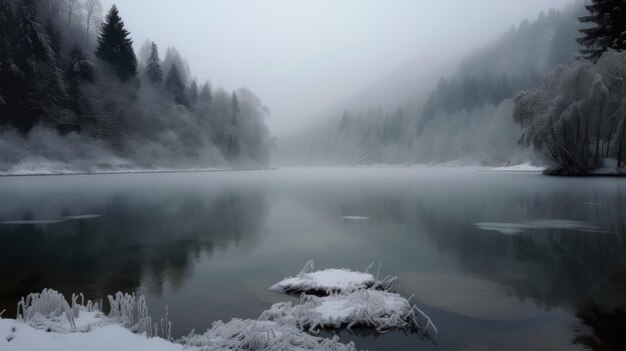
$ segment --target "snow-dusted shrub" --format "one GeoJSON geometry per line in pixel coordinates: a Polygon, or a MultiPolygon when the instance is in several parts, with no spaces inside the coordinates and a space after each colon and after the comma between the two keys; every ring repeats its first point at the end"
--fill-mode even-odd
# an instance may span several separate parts
{"type": "Polygon", "coordinates": [[[352,351],[356,350],[353,343],[345,344],[340,343],[337,336],[331,339],[316,337],[308,334],[294,325],[271,321],[246,320],[234,319],[227,323],[220,321],[213,323],[212,327],[203,334],[191,334],[178,341],[185,346],[194,348],[203,351],[234,350],[287,350],[304,351],[309,350],[338,351],[352,351]]]}
{"type": "Polygon", "coordinates": [[[387,291],[393,291],[397,284],[397,277],[387,277],[383,280],[379,280],[368,272],[372,265],[363,273],[346,269],[328,269],[315,271],[315,264],[312,260],[307,262],[301,271],[297,276],[286,278],[269,288],[271,290],[289,293],[303,293],[301,292],[323,295],[342,292],[351,292],[362,289],[377,289],[387,291]]]}
{"type": "Polygon", "coordinates": [[[375,290],[358,290],[351,293],[335,294],[324,297],[303,294],[300,303],[294,306],[291,302],[283,302],[272,305],[270,309],[262,313],[259,319],[278,322],[282,324],[297,325],[312,332],[316,332],[321,328],[338,328],[346,326],[349,331],[353,326],[372,327],[382,333],[392,329],[409,329],[420,330],[429,335],[436,335],[437,329],[428,317],[420,310],[416,306],[412,306],[408,300],[395,293],[375,290]]]}
{"type": "Polygon", "coordinates": [[[624,160],[626,123],[626,52],[619,52],[608,50],[595,65],[586,61],[579,61],[570,65],[560,65],[544,78],[540,86],[516,95],[513,116],[514,121],[522,127],[522,133],[519,140],[522,145],[540,150],[552,161],[552,167],[546,173],[555,174],[589,174],[602,165],[602,160],[607,158],[616,159],[620,168],[624,160]]]}
{"type": "Polygon", "coordinates": [[[130,327],[134,325],[134,310],[136,299],[134,294],[132,295],[125,293],[117,292],[114,297],[108,294],[108,299],[110,306],[108,317],[115,320],[119,323],[127,327],[130,327]]]}
{"type": "Polygon", "coordinates": [[[156,323],[152,325],[152,319],[143,295],[138,298],[133,294],[116,293],[115,296],[108,296],[110,307],[109,314],[105,316],[102,312],[102,301],[96,302],[89,300],[85,303],[84,294],[72,294],[70,305],[63,295],[51,289],[44,289],[42,293],[29,294],[26,298],[22,298],[18,304],[18,319],[25,322],[35,328],[63,333],[78,331],[88,331],[96,326],[108,324],[119,324],[138,334],[144,334],[148,337],[159,336],[171,341],[171,323],[168,319],[168,311],[167,306],[165,315],[161,322],[161,329],[156,323]],[[97,319],[92,322],[77,328],[76,320],[80,317],[81,313],[88,313],[97,319]]]}
{"type": "Polygon", "coordinates": [[[60,325],[60,321],[66,318],[72,331],[76,329],[75,320],[75,313],[70,306],[62,294],[52,289],[45,289],[40,293],[33,293],[22,299],[18,302],[17,307],[18,320],[23,321],[36,328],[52,330],[52,326],[60,325]]]}

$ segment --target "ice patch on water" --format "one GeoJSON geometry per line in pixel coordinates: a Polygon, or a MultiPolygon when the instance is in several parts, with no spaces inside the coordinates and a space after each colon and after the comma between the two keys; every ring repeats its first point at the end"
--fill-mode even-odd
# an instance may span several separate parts
{"type": "Polygon", "coordinates": [[[12,220],[0,221],[0,224],[13,225],[37,225],[54,224],[61,223],[67,221],[64,219],[43,219],[39,220],[12,220]]]}
{"type": "Polygon", "coordinates": [[[473,224],[479,229],[499,232],[503,234],[512,235],[518,234],[525,231],[546,229],[575,230],[573,231],[608,233],[602,229],[589,223],[579,221],[563,219],[544,219],[540,220],[535,220],[518,223],[494,222],[478,222],[473,224]]]}
{"type": "Polygon", "coordinates": [[[495,223],[484,222],[480,223],[473,223],[478,229],[490,231],[496,231],[503,234],[512,235],[520,233],[525,231],[529,229],[526,225],[513,223],[495,223]]]}
{"type": "Polygon", "coordinates": [[[343,216],[342,218],[346,220],[358,221],[369,220],[371,219],[371,217],[363,216],[343,216]]]}
{"type": "Polygon", "coordinates": [[[67,220],[76,220],[93,219],[102,217],[102,215],[100,214],[85,214],[81,215],[76,215],[64,216],[63,218],[67,220]]]}
{"type": "Polygon", "coordinates": [[[75,215],[65,216],[61,218],[53,219],[46,219],[24,220],[8,220],[0,221],[0,224],[13,225],[39,225],[56,224],[61,223],[72,220],[79,220],[94,219],[103,216],[99,214],[84,214],[82,215],[75,215]]]}

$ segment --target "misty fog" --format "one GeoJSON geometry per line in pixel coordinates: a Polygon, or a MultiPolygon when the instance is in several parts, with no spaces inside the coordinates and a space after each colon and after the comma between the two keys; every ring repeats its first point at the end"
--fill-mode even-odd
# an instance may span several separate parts
{"type": "MultiPolygon", "coordinates": [[[[188,0],[175,6],[168,0],[155,0],[148,3],[141,1],[116,2],[135,40],[136,50],[145,39],[157,41],[164,47],[175,46],[188,60],[200,80],[208,79],[230,90],[245,86],[257,93],[272,112],[267,122],[273,135],[281,137],[309,126],[318,112],[370,89],[393,90],[388,95],[403,94],[402,98],[416,97],[414,93],[399,91],[407,88],[431,91],[434,71],[439,75],[452,66],[458,64],[463,56],[485,45],[525,19],[534,19],[543,11],[564,6],[571,0],[499,1],[495,0],[465,1],[434,1],[406,0],[394,1],[366,0],[293,2],[288,0],[250,1],[243,0],[227,1],[188,0]],[[406,80],[407,75],[417,80],[412,86],[400,86],[393,91],[395,85],[406,80]]],[[[368,102],[377,106],[386,104],[393,96],[384,96],[368,102]]],[[[115,0],[103,0],[104,7],[108,8],[115,0]]],[[[339,108],[351,108],[353,104],[339,108]]]]}
{"type": "Polygon", "coordinates": [[[0,351],[158,350],[162,351],[287,350],[310,351],[405,350],[626,350],[626,234],[623,206],[626,189],[626,0],[125,0],[0,0],[0,351]]]}

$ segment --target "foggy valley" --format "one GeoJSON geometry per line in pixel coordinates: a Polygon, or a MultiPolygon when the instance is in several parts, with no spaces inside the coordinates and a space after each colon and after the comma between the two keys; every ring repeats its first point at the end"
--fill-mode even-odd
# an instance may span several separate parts
{"type": "Polygon", "coordinates": [[[626,350],[626,211],[626,0],[433,1],[411,0],[180,0],[0,0],[0,351],[160,350],[164,351],[305,350],[626,350]]]}

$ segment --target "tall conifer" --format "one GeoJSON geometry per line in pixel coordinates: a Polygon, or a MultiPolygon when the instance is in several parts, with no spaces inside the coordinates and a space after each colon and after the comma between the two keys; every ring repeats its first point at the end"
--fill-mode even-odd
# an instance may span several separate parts
{"type": "Polygon", "coordinates": [[[111,64],[114,68],[119,78],[124,81],[136,76],[137,70],[137,59],[132,47],[132,41],[129,36],[129,32],[124,27],[124,23],[120,17],[117,7],[114,5],[107,15],[105,21],[102,26],[100,35],[98,38],[98,47],[96,51],[97,57],[111,64]]]}
{"type": "Polygon", "coordinates": [[[590,4],[585,6],[589,14],[578,19],[583,23],[591,23],[595,25],[578,30],[583,36],[576,41],[585,47],[581,51],[582,57],[595,63],[607,49],[612,49],[620,51],[626,49],[626,0],[592,0],[590,4]]]}
{"type": "Polygon", "coordinates": [[[152,42],[151,47],[151,53],[146,63],[146,69],[145,74],[148,78],[153,84],[161,84],[163,80],[163,76],[161,66],[158,49],[156,43],[152,42]]]}

